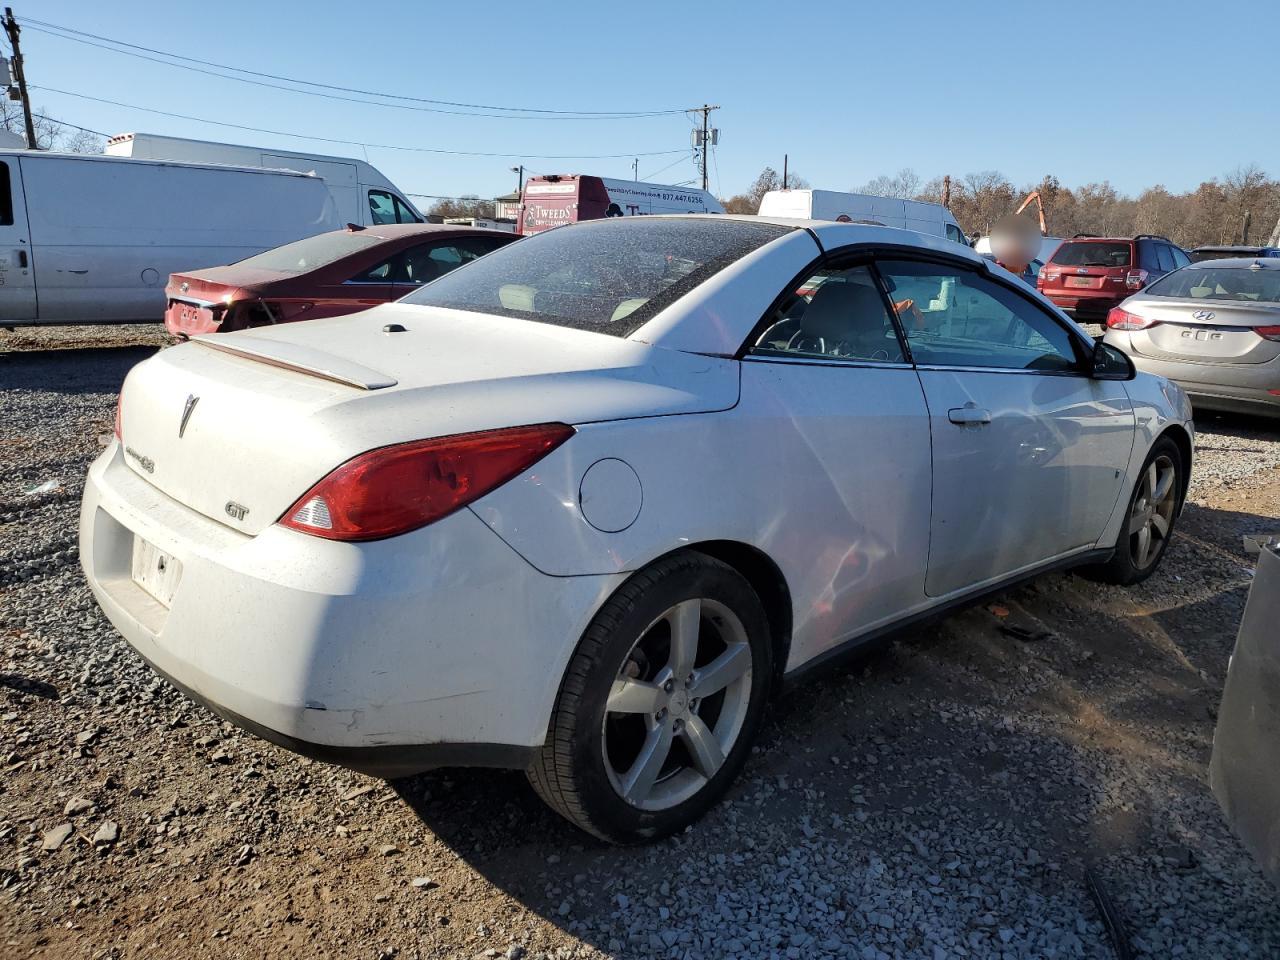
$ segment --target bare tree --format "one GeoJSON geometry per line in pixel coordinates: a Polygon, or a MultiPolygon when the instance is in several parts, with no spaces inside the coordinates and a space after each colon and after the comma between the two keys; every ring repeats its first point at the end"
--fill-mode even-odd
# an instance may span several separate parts
{"type": "Polygon", "coordinates": [[[445,218],[493,218],[495,214],[494,201],[471,196],[466,196],[457,198],[442,198],[435,201],[427,213],[445,218]]]}
{"type": "Polygon", "coordinates": [[[894,176],[880,175],[862,186],[854,189],[854,192],[886,197],[906,199],[915,198],[920,191],[921,179],[911,168],[903,168],[894,176]]]}
{"type": "MultiPolygon", "coordinates": [[[[36,148],[44,150],[55,150],[79,153],[101,153],[105,144],[102,138],[88,131],[49,117],[42,108],[34,110],[33,120],[36,136],[36,148]]],[[[21,135],[25,138],[25,125],[21,107],[18,103],[0,97],[0,128],[21,135]]]]}
{"type": "MultiPolygon", "coordinates": [[[[745,193],[736,195],[721,201],[727,213],[748,214],[756,214],[765,193],[774,190],[782,189],[782,176],[770,166],[766,166],[745,193]]],[[[809,182],[799,175],[788,171],[788,189],[806,189],[809,182]]]]}

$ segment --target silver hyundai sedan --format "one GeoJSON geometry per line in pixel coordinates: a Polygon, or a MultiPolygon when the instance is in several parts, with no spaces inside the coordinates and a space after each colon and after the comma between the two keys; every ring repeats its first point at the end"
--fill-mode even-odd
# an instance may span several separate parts
{"type": "Polygon", "coordinates": [[[1140,370],[1161,375],[1182,385],[1197,408],[1280,417],[1280,258],[1234,258],[1196,262],[1165,276],[1109,312],[1104,341],[1128,354],[1140,370]]]}

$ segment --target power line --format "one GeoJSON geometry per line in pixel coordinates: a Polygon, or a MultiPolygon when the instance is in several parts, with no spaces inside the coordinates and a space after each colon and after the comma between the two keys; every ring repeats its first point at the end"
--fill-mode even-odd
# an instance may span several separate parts
{"type": "MultiPolygon", "coordinates": [[[[644,181],[649,181],[651,177],[655,176],[665,171],[678,164],[686,158],[682,156],[678,158],[674,161],[659,169],[641,178],[644,181]]],[[[679,151],[671,151],[674,152],[685,153],[684,148],[679,151]]]]}
{"type": "Polygon", "coordinates": [[[363,141],[316,136],[214,120],[207,118],[155,109],[104,98],[33,84],[30,88],[89,101],[189,121],[272,135],[337,144],[443,155],[525,159],[556,160],[581,159],[613,159],[640,156],[661,156],[684,152],[683,148],[671,150],[593,155],[586,154],[550,155],[519,153],[451,150],[391,144],[367,143],[363,141]]]}
{"type": "Polygon", "coordinates": [[[505,119],[622,120],[681,114],[688,112],[680,109],[621,111],[580,111],[465,103],[380,92],[323,83],[236,67],[126,42],[34,19],[25,19],[23,25],[44,34],[157,63],[221,78],[297,93],[371,105],[466,116],[494,117],[505,119]],[[406,103],[380,103],[376,101],[320,92],[321,90],[401,101],[406,103]],[[310,91],[263,81],[264,79],[317,88],[310,91]],[[429,104],[433,107],[413,106],[408,104],[429,104]],[[497,111],[493,113],[478,113],[473,111],[497,111]],[[451,107],[460,109],[446,110],[439,107],[451,107]],[[202,69],[192,64],[216,69],[202,69]]]}
{"type": "Polygon", "coordinates": [[[39,113],[33,113],[33,116],[58,125],[63,126],[71,127],[78,130],[108,139],[111,135],[96,130],[65,121],[56,119],[39,113]]]}

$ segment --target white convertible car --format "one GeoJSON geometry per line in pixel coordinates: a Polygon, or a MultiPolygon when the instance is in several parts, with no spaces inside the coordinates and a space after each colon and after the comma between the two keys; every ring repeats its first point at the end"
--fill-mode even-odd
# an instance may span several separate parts
{"type": "Polygon", "coordinates": [[[1137,582],[1157,566],[1186,493],[1193,441],[1190,405],[1176,385],[1141,373],[1003,270],[950,241],[874,226],[735,216],[606,219],[555,229],[501,249],[388,305],[350,316],[198,338],[138,364],[123,386],[115,440],[90,469],[81,518],[81,560],[98,603],[133,647],[174,683],[227,719],[292,750],[387,777],[453,764],[524,768],[541,797],[582,829],[620,843],[662,835],[687,825],[720,797],[744,762],[768,699],[785,682],[868,641],[1048,570],[1082,565],[1111,582],[1137,582]]]}

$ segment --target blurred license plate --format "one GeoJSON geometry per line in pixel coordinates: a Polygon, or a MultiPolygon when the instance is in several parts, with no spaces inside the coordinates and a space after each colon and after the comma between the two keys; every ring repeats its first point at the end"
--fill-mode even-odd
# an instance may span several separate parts
{"type": "Polygon", "coordinates": [[[165,553],[135,534],[133,545],[132,562],[132,577],[135,583],[166,607],[170,607],[182,573],[181,563],[175,558],[165,553]]]}
{"type": "Polygon", "coordinates": [[[168,311],[171,326],[175,326],[180,330],[195,332],[202,332],[212,325],[213,315],[209,309],[178,301],[171,301],[168,311]]]}
{"type": "Polygon", "coordinates": [[[1066,286],[1071,287],[1091,287],[1093,283],[1092,279],[1088,277],[1068,277],[1066,280],[1066,286]]]}

